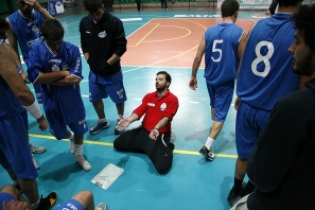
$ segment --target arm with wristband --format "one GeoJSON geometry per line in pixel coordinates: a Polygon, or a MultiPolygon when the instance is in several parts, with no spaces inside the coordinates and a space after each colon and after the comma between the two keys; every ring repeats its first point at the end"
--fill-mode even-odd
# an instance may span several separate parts
{"type": "Polygon", "coordinates": [[[32,116],[36,119],[39,124],[41,130],[45,130],[48,126],[48,123],[45,118],[42,114],[34,97],[30,90],[25,84],[22,78],[19,74],[16,69],[14,55],[14,51],[5,44],[3,42],[0,46],[0,75],[4,80],[10,88],[19,101],[27,110],[31,112],[32,116]]]}

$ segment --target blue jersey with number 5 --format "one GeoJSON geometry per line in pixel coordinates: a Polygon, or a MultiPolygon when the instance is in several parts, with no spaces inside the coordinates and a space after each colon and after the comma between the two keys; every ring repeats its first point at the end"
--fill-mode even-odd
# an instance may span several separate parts
{"type": "Polygon", "coordinates": [[[299,76],[293,73],[292,68],[293,68],[292,55],[288,50],[294,41],[294,32],[295,34],[294,24],[291,20],[291,14],[277,13],[276,14],[268,18],[258,21],[250,33],[244,52],[237,84],[237,95],[241,97],[242,101],[254,107],[266,110],[272,110],[277,101],[291,92],[298,90],[299,76]]]}
{"type": "Polygon", "coordinates": [[[232,23],[221,22],[212,27],[208,28],[205,33],[204,38],[206,42],[205,63],[205,72],[204,76],[208,84],[213,85],[219,85],[224,84],[235,79],[237,70],[239,64],[238,51],[238,46],[243,34],[244,34],[244,30],[232,23]]]}

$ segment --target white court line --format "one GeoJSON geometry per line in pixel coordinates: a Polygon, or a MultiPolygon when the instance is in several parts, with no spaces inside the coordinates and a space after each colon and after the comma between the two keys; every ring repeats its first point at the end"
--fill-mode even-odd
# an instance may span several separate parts
{"type": "Polygon", "coordinates": [[[124,19],[119,19],[124,22],[124,21],[128,22],[126,21],[135,21],[142,20],[142,18],[122,18],[124,19]]]}
{"type": "Polygon", "coordinates": [[[89,95],[80,95],[83,97],[89,98],[89,95]]]}
{"type": "Polygon", "coordinates": [[[257,23],[257,20],[256,20],[251,17],[247,15],[246,15],[248,18],[256,23],[257,23]]]}
{"type": "Polygon", "coordinates": [[[128,38],[138,31],[145,26],[150,23],[153,19],[150,20],[146,23],[144,24],[139,28],[126,37],[127,38],[128,38]]]}
{"type": "Polygon", "coordinates": [[[199,104],[199,102],[190,101],[192,102],[189,103],[195,104],[199,104]]]}

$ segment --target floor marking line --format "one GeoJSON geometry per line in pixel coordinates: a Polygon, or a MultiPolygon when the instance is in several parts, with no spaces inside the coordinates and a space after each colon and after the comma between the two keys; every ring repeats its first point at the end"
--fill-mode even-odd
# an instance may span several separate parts
{"type": "Polygon", "coordinates": [[[160,25],[160,23],[156,23],[158,24],[146,34],[135,46],[137,46],[147,37],[160,25]]]}
{"type": "MultiPolygon", "coordinates": [[[[195,151],[183,150],[176,150],[176,149],[172,152],[176,154],[193,155],[200,156],[199,152],[195,151]]],[[[113,147],[113,143],[107,142],[92,141],[90,140],[84,140],[84,143],[89,144],[97,145],[108,146],[113,147]]],[[[51,136],[36,134],[31,134],[30,132],[29,136],[31,137],[38,138],[42,138],[51,140],[60,141],[54,138],[56,137],[51,136]]],[[[237,158],[237,155],[225,154],[215,154],[216,157],[229,158],[233,158],[233,159],[237,158]]],[[[64,139],[60,140],[61,141],[68,141],[70,140],[64,139]]]]}
{"type": "Polygon", "coordinates": [[[131,36],[137,32],[141,29],[145,27],[147,25],[152,21],[152,19],[150,20],[146,23],[141,26],[141,27],[137,29],[125,38],[127,38],[127,39],[131,36]]]}

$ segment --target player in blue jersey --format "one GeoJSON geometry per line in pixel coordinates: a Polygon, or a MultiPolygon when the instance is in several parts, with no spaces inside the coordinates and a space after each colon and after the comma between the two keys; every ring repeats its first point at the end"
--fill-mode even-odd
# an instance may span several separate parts
{"type": "MultiPolygon", "coordinates": [[[[9,41],[11,48],[15,50],[16,54],[19,55],[18,48],[18,43],[21,49],[24,62],[28,67],[28,51],[31,44],[42,39],[40,32],[40,28],[42,24],[45,19],[52,19],[53,17],[43,8],[40,5],[36,0],[15,0],[19,7],[19,10],[8,16],[6,20],[10,26],[7,32],[9,41]]],[[[19,57],[16,57],[16,62],[19,66],[21,70],[21,75],[24,80],[26,80],[27,76],[24,71],[20,63],[19,57]]],[[[36,95],[39,103],[42,103],[41,93],[40,90],[36,88],[36,95]]]]}
{"type": "Polygon", "coordinates": [[[211,150],[211,147],[215,139],[220,132],[222,128],[231,104],[234,88],[234,83],[239,63],[241,59],[246,37],[244,30],[234,24],[237,19],[239,8],[239,3],[235,0],[227,0],[222,3],[221,10],[222,22],[207,29],[204,36],[201,41],[195,58],[193,64],[192,71],[192,75],[188,86],[195,91],[197,87],[197,80],[196,76],[203,56],[205,53],[205,70],[204,77],[206,78],[207,86],[210,98],[211,114],[213,122],[208,138],[205,144],[199,151],[208,160],[214,160],[214,155],[211,150]]]}
{"type": "MultiPolygon", "coordinates": [[[[50,209],[55,202],[56,198],[56,193],[51,193],[47,198],[40,198],[38,193],[36,179],[38,174],[34,166],[29,148],[27,130],[27,122],[25,122],[27,113],[26,110],[34,117],[39,125],[40,130],[44,131],[48,126],[48,122],[42,114],[32,93],[22,80],[16,69],[14,57],[14,51],[4,43],[4,39],[0,38],[0,97],[1,101],[0,106],[0,163],[2,166],[8,173],[13,181],[15,186],[19,186],[26,196],[32,205],[34,209],[50,209]]],[[[8,26],[6,22],[0,18],[0,35],[4,33],[8,26]]]]}
{"type": "MultiPolygon", "coordinates": [[[[54,18],[43,8],[42,8],[36,0],[16,0],[17,5],[19,6],[19,10],[8,16],[6,19],[10,26],[7,32],[9,42],[12,49],[16,52],[15,59],[16,63],[20,70],[20,74],[24,80],[28,82],[26,73],[24,71],[19,57],[18,47],[18,43],[22,52],[24,62],[25,62],[27,66],[28,58],[28,51],[30,44],[38,40],[42,39],[40,33],[40,28],[42,23],[45,19],[49,19],[54,18]]],[[[32,153],[36,153],[37,154],[45,152],[45,147],[41,146],[36,146],[30,145],[32,153]]],[[[41,91],[39,86],[35,87],[35,91],[38,102],[42,104],[41,91]]],[[[39,166],[35,159],[33,159],[36,168],[39,168],[39,166]]]]}
{"type": "Polygon", "coordinates": [[[228,196],[229,205],[233,205],[238,198],[252,192],[254,185],[249,181],[247,185],[242,191],[242,183],[246,173],[246,165],[249,154],[254,148],[256,140],[264,128],[270,115],[270,113],[277,101],[288,94],[299,89],[299,85],[300,77],[292,72],[293,64],[291,58],[291,53],[287,50],[294,41],[294,24],[291,19],[293,13],[297,12],[302,0],[278,0],[279,4],[279,9],[277,13],[270,17],[257,22],[255,26],[251,29],[244,52],[243,59],[241,63],[237,86],[237,97],[235,104],[237,109],[236,130],[236,144],[238,156],[236,163],[234,178],[234,185],[228,196]]]}
{"type": "MultiPolygon", "coordinates": [[[[118,123],[120,120],[119,116],[123,116],[124,112],[124,104],[127,99],[123,83],[123,75],[121,69],[120,57],[125,53],[126,49],[127,41],[125,37],[124,28],[121,20],[109,13],[104,7],[101,0],[85,0],[84,3],[85,7],[89,13],[89,15],[83,18],[80,23],[80,28],[81,44],[84,55],[90,68],[89,79],[89,87],[90,101],[93,105],[98,117],[98,123],[89,130],[90,134],[94,135],[109,127],[109,123],[106,118],[104,108],[103,98],[109,97],[115,103],[118,114],[117,119],[118,123]]],[[[123,132],[123,128],[116,126],[114,133],[119,134],[123,132]]]]}
{"type": "Polygon", "coordinates": [[[255,188],[254,192],[242,198],[231,210],[250,209],[250,210],[261,209],[314,209],[315,205],[315,178],[314,180],[315,172],[312,167],[315,163],[315,128],[315,41],[314,37],[315,25],[315,5],[301,5],[298,12],[294,14],[292,18],[295,24],[296,31],[294,36],[296,40],[288,50],[292,53],[293,67],[293,72],[300,75],[306,75],[310,77],[310,81],[305,84],[305,89],[291,93],[279,100],[271,112],[270,117],[263,131],[257,140],[255,148],[248,157],[247,172],[248,176],[255,184],[255,188]]]}
{"type": "MultiPolygon", "coordinates": [[[[94,197],[92,192],[88,190],[83,190],[74,195],[73,197],[61,204],[55,207],[54,210],[71,210],[69,209],[76,210],[106,210],[106,205],[103,203],[101,203],[96,206],[95,207],[94,201],[94,197]]],[[[0,210],[31,210],[30,203],[23,198],[18,192],[15,188],[10,185],[6,185],[0,189],[0,210]]]]}
{"type": "Polygon", "coordinates": [[[78,47],[68,42],[63,41],[64,30],[61,24],[56,19],[48,19],[43,22],[41,30],[44,40],[35,43],[30,46],[29,55],[29,66],[28,73],[30,81],[34,84],[41,84],[44,101],[44,108],[51,132],[59,140],[65,138],[69,138],[70,142],[70,152],[75,155],[75,158],[78,163],[85,171],[89,171],[91,167],[90,163],[82,156],[83,144],[83,136],[88,130],[85,120],[85,110],[81,96],[79,83],[83,79],[82,72],[81,57],[78,47]],[[73,132],[67,130],[67,125],[73,132]]]}

